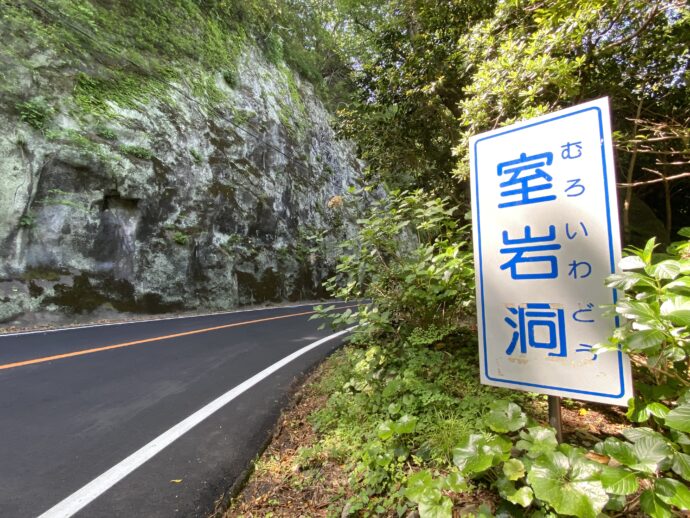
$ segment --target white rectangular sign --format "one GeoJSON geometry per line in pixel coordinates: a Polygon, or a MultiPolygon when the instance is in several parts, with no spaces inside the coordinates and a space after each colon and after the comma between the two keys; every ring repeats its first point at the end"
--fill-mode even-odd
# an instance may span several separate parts
{"type": "Polygon", "coordinates": [[[593,355],[592,347],[612,334],[616,323],[614,317],[604,317],[600,306],[616,302],[616,291],[605,287],[604,279],[613,272],[620,258],[620,242],[608,99],[604,98],[475,136],[471,140],[471,177],[474,247],[477,287],[478,324],[482,383],[566,397],[622,405],[633,395],[629,359],[619,351],[593,355]]]}

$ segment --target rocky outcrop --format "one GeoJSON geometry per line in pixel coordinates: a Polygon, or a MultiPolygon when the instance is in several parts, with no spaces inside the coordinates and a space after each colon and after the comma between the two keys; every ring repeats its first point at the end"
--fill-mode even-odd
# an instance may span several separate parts
{"type": "Polygon", "coordinates": [[[10,85],[0,107],[0,323],[10,321],[23,313],[45,309],[84,313],[108,306],[118,311],[158,312],[190,308],[222,309],[248,303],[313,298],[322,295],[320,283],[333,269],[337,242],[347,236],[351,228],[338,199],[357,178],[361,169],[350,144],[337,139],[330,124],[331,117],[309,86],[284,66],[270,64],[257,49],[250,46],[242,54],[231,87],[220,73],[212,85],[226,100],[213,106],[194,93],[194,88],[180,81],[167,88],[165,94],[126,106],[109,100],[104,105],[110,113],[106,119],[81,115],[71,94],[81,72],[48,51],[26,48],[21,56],[4,55],[3,70],[10,85]],[[320,245],[314,237],[326,236],[320,245]]]}

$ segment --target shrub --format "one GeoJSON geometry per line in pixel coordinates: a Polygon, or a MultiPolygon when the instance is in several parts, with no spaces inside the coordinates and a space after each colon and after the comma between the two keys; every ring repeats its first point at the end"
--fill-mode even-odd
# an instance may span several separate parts
{"type": "Polygon", "coordinates": [[[54,109],[48,105],[43,97],[37,97],[27,101],[16,105],[20,113],[20,120],[26,123],[35,129],[40,130],[44,130],[54,116],[54,109]]]}
{"type": "Polygon", "coordinates": [[[143,147],[139,146],[121,145],[118,150],[123,154],[129,155],[145,160],[150,160],[155,157],[153,153],[150,149],[143,147]]]}
{"type": "MultiPolygon", "coordinates": [[[[359,332],[390,333],[404,336],[417,327],[456,325],[473,313],[474,289],[474,273],[471,251],[468,242],[468,228],[459,226],[454,216],[456,210],[449,207],[448,200],[432,196],[418,190],[391,193],[388,197],[373,204],[367,217],[358,220],[359,230],[356,237],[341,244],[343,251],[335,275],[325,283],[332,297],[348,300],[373,299],[372,305],[362,307],[355,313],[348,311],[336,318],[335,323],[358,321],[365,324],[359,332]]],[[[358,211],[358,203],[345,203],[342,208],[354,206],[358,211]]]]}
{"type": "Polygon", "coordinates": [[[184,246],[186,246],[189,242],[189,236],[178,230],[173,235],[173,241],[179,245],[184,246]]]}
{"type": "Polygon", "coordinates": [[[109,140],[114,140],[118,137],[114,130],[106,126],[100,125],[97,126],[95,131],[98,136],[104,139],[109,140]]]}

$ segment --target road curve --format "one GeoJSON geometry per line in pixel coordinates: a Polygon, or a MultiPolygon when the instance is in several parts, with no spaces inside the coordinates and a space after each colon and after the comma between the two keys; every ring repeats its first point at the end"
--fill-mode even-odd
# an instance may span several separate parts
{"type": "Polygon", "coordinates": [[[0,515],[15,518],[40,516],[137,517],[205,516],[212,509],[214,500],[241,475],[266,440],[295,379],[341,343],[341,336],[322,342],[332,331],[318,331],[319,322],[309,321],[313,306],[304,305],[162,320],[0,336],[0,515]]]}

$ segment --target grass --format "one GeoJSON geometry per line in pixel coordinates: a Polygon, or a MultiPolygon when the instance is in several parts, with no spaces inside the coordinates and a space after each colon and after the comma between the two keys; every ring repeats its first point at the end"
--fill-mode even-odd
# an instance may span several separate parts
{"type": "Polygon", "coordinates": [[[290,516],[290,512],[312,516],[393,514],[411,511],[413,507],[400,492],[409,474],[425,464],[441,471],[449,469],[452,450],[469,430],[473,430],[491,402],[500,397],[524,401],[531,399],[523,394],[479,385],[476,339],[470,332],[457,331],[450,334],[416,334],[408,341],[361,341],[350,345],[332,355],[305,389],[311,396],[306,402],[310,409],[303,417],[311,425],[305,441],[298,440],[299,447],[290,456],[279,448],[259,462],[255,478],[226,516],[261,516],[272,511],[277,516],[290,516]],[[290,486],[289,496],[274,498],[275,504],[269,505],[264,497],[258,505],[257,486],[270,487],[278,482],[268,474],[284,473],[288,480],[279,483],[290,486]],[[293,503],[308,498],[305,488],[320,495],[321,509],[314,511],[312,503],[288,511],[286,499],[293,503]],[[391,434],[390,429],[404,422],[414,424],[391,434]],[[326,471],[325,478],[314,479],[314,470],[326,471]]]}
{"type": "MultiPolygon", "coordinates": [[[[539,422],[546,422],[545,396],[494,388],[479,383],[476,337],[472,331],[446,328],[413,332],[405,341],[390,337],[373,340],[360,338],[336,352],[319,367],[313,377],[300,389],[291,406],[282,416],[274,439],[257,463],[255,471],[245,487],[225,512],[224,517],[295,516],[331,517],[348,516],[407,516],[418,507],[404,496],[408,477],[422,470],[430,470],[436,477],[453,473],[452,452],[469,434],[485,431],[484,417],[490,404],[500,398],[516,401],[539,422]],[[401,428],[402,422],[414,424],[401,428]]],[[[590,446],[602,436],[619,433],[627,425],[623,413],[600,405],[574,402],[563,409],[564,429],[570,438],[590,446]]],[[[485,482],[473,481],[467,491],[448,494],[459,512],[476,512],[484,502],[498,505],[498,495],[485,482]]]]}
{"type": "Polygon", "coordinates": [[[126,145],[122,144],[118,149],[123,154],[128,155],[144,160],[151,160],[155,156],[151,150],[142,146],[126,145]]]}

